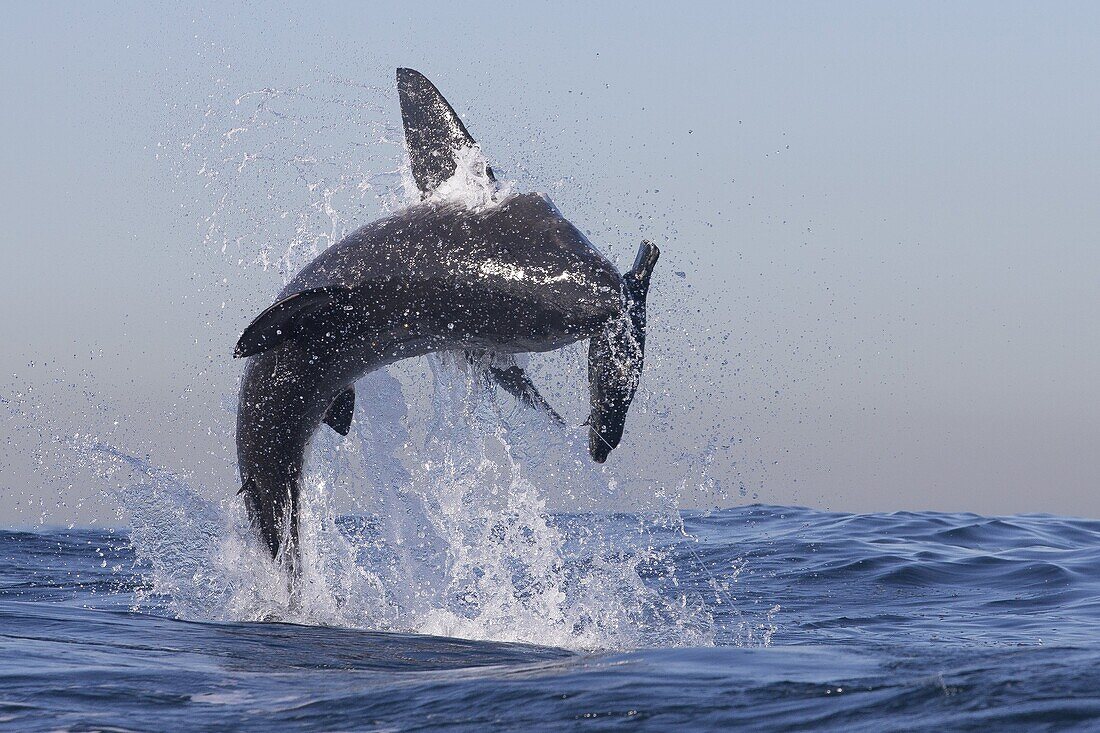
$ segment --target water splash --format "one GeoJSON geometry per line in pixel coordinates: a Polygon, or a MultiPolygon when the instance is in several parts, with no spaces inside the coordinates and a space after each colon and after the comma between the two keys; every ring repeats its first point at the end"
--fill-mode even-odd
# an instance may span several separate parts
{"type": "MultiPolygon", "coordinates": [[[[166,612],[182,618],[230,621],[271,620],[544,644],[583,649],[712,643],[711,615],[700,599],[687,591],[669,594],[676,572],[662,550],[648,545],[644,526],[627,536],[598,515],[585,514],[582,519],[550,515],[536,477],[528,472],[524,446],[509,442],[517,428],[479,372],[449,353],[430,358],[433,385],[431,422],[407,469],[389,450],[409,447],[407,438],[392,419],[401,415],[377,407],[356,419],[357,430],[342,440],[321,439],[303,487],[301,524],[302,574],[300,597],[292,604],[285,578],[254,537],[238,497],[213,502],[182,478],[89,437],[73,444],[77,460],[120,488],[117,497],[130,517],[132,546],[144,571],[136,608],[166,612]],[[354,484],[369,473],[378,480],[356,486],[360,494],[372,493],[379,510],[365,514],[338,515],[335,486],[351,477],[354,484]]],[[[541,469],[567,459],[570,440],[547,433],[541,442],[541,469]]],[[[401,389],[392,376],[381,373],[364,378],[357,388],[395,396],[401,389]]]]}
{"type": "Polygon", "coordinates": [[[496,181],[489,177],[489,163],[479,146],[461,148],[456,154],[456,169],[454,174],[440,185],[431,195],[432,200],[461,205],[468,210],[475,211],[500,204],[512,194],[514,189],[514,181],[496,181]]]}
{"type": "MultiPolygon", "coordinates": [[[[675,499],[654,487],[653,511],[628,533],[599,513],[571,515],[549,509],[551,500],[571,511],[616,503],[619,482],[586,460],[584,428],[563,429],[518,407],[455,354],[436,354],[418,363],[429,371],[417,382],[414,365],[400,364],[360,379],[353,433],[343,439],[324,429],[317,437],[301,495],[302,584],[300,598],[292,604],[285,579],[253,536],[241,500],[226,489],[179,476],[96,437],[74,441],[74,459],[112,486],[121,511],[132,527],[131,540],[145,579],[136,607],[197,620],[273,620],[592,648],[713,643],[711,613],[699,594],[680,587],[675,568],[650,532],[679,521],[675,499]]],[[[382,123],[363,124],[365,118],[378,119],[377,91],[331,79],[285,91],[267,89],[234,97],[231,106],[211,106],[174,161],[178,171],[196,173],[207,188],[214,209],[202,219],[207,244],[238,256],[238,266],[277,270],[285,282],[313,255],[343,237],[352,226],[419,200],[408,165],[394,160],[399,132],[382,123]]],[[[514,182],[489,180],[480,148],[464,150],[455,174],[432,197],[475,209],[496,205],[513,192],[514,182]]],[[[548,363],[570,372],[558,381],[575,382],[584,365],[575,348],[548,363]]]]}

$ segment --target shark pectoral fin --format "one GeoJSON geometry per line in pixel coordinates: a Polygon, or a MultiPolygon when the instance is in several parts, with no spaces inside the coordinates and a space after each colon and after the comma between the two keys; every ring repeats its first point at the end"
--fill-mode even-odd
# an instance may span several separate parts
{"type": "Polygon", "coordinates": [[[520,402],[534,409],[542,411],[556,423],[563,426],[565,422],[540,393],[522,367],[515,363],[515,359],[513,355],[468,349],[462,352],[471,367],[476,370],[483,371],[487,379],[496,383],[520,402]]]}
{"type": "Polygon", "coordinates": [[[591,409],[589,419],[589,452],[594,461],[603,463],[613,449],[619,445],[625,425],[626,415],[639,383],[644,363],[644,352],[646,332],[646,301],[651,275],[660,253],[658,248],[650,242],[643,240],[633,266],[623,277],[623,291],[626,302],[626,312],[623,317],[608,324],[601,333],[592,338],[589,345],[589,372],[591,409]]]}
{"type": "Polygon", "coordinates": [[[322,287],[296,293],[274,304],[261,313],[245,330],[238,341],[233,356],[239,358],[249,357],[272,348],[289,339],[297,337],[308,330],[309,316],[321,310],[334,306],[350,291],[345,287],[322,287]]]}
{"type": "Polygon", "coordinates": [[[353,418],[355,398],[354,387],[349,387],[338,395],[328,409],[324,417],[324,422],[341,435],[346,436],[350,431],[353,418]]]}
{"type": "MultiPolygon", "coordinates": [[[[458,163],[458,153],[465,148],[475,148],[477,145],[454,110],[434,85],[418,71],[400,67],[397,71],[397,83],[404,130],[413,176],[422,195],[426,197],[455,174],[458,163]]],[[[485,173],[490,181],[496,180],[490,167],[486,166],[485,173]]]]}
{"type": "Polygon", "coordinates": [[[506,368],[490,365],[487,370],[490,376],[502,387],[517,399],[530,407],[544,411],[555,422],[562,426],[566,423],[560,416],[541,395],[524,370],[519,365],[513,365],[506,368]]]}

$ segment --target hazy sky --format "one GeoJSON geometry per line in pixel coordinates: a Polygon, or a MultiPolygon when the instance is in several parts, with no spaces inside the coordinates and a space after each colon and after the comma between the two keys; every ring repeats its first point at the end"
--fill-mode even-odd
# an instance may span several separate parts
{"type": "MultiPolygon", "coordinates": [[[[69,467],[61,437],[89,431],[210,487],[236,491],[230,411],[241,366],[228,357],[242,326],[271,301],[281,276],[248,263],[265,243],[277,250],[325,217],[294,164],[234,172],[233,156],[259,152],[261,163],[296,159],[291,147],[329,157],[311,173],[353,181],[393,164],[397,109],[393,67],[412,66],[427,74],[457,107],[498,168],[524,188],[547,189],[565,214],[624,265],[643,235],[664,249],[650,300],[653,345],[642,398],[608,472],[671,482],[713,457],[711,486],[684,492],[687,506],[757,500],[853,510],[929,509],[1100,515],[1100,348],[1096,336],[1100,305],[1100,5],[1089,3],[458,3],[183,6],[142,2],[130,5],[5,3],[0,34],[2,265],[0,382],[7,409],[0,467],[0,522],[85,521],[114,514],[69,467]],[[261,97],[240,95],[264,89],[310,91],[281,101],[298,115],[294,124],[225,137],[261,97]],[[202,165],[208,154],[220,155],[215,177],[202,165]]],[[[584,414],[583,383],[564,410],[578,422],[584,414]]]]}

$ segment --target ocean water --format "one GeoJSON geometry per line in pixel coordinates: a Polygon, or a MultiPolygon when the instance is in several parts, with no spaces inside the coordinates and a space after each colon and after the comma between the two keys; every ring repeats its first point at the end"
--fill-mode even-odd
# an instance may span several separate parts
{"type": "MultiPolygon", "coordinates": [[[[1100,730],[1100,521],[1040,515],[1001,517],[938,513],[846,514],[757,504],[703,513],[681,507],[739,504],[767,494],[765,466],[777,461],[757,444],[754,420],[786,383],[743,376],[736,391],[753,396],[728,404],[713,397],[731,392],[688,361],[727,366],[736,341],[691,318],[707,310],[691,288],[689,244],[675,240],[675,222],[632,216],[629,227],[583,205],[586,192],[529,160],[493,161],[500,184],[487,181],[478,149],[439,194],[470,207],[491,206],[516,189],[550,190],[586,223],[605,254],[630,258],[641,236],[655,236],[665,253],[654,283],[645,376],[626,431],[632,458],[596,467],[585,456],[585,354],[577,347],[533,358],[528,371],[567,417],[567,428],[520,408],[454,355],[440,354],[368,375],[357,383],[356,418],[346,439],[324,429],[315,440],[302,505],[302,579],[296,595],[251,535],[235,486],[211,481],[201,458],[189,478],[172,474],[153,446],[139,452],[116,427],[177,420],[163,414],[125,414],[125,406],[95,398],[95,370],[59,380],[73,387],[62,399],[41,398],[31,380],[5,389],[0,405],[47,484],[65,488],[55,496],[32,486],[29,504],[43,510],[94,494],[119,510],[118,528],[0,530],[0,729],[25,730],[846,730],[1100,730]],[[674,334],[693,334],[689,349],[673,347],[674,334]]],[[[158,147],[184,189],[198,178],[204,193],[181,204],[198,223],[204,255],[289,277],[355,227],[417,199],[392,116],[395,91],[328,79],[288,89],[238,90],[222,80],[158,147]]],[[[186,435],[216,465],[230,445],[238,368],[227,353],[211,360],[208,389],[190,385],[183,393],[223,394],[224,414],[201,414],[186,435]]],[[[213,303],[239,297],[237,277],[196,283],[196,298],[213,303]]],[[[537,135],[523,155],[538,154],[537,135]]]]}
{"type": "MultiPolygon", "coordinates": [[[[755,505],[706,513],[683,513],[682,525],[661,527],[640,515],[557,515],[548,520],[567,543],[595,525],[610,547],[645,523],[651,557],[661,557],[662,568],[639,567],[640,578],[673,606],[693,597],[706,606],[710,638],[690,637],[677,625],[655,645],[575,648],[309,624],[181,619],[170,598],[148,592],[153,569],[136,554],[128,531],[61,529],[0,533],[0,727],[22,730],[623,730],[1100,730],[1100,521],[1040,515],[995,517],[938,513],[844,514],[789,507],[755,505]]],[[[341,516],[338,531],[361,547],[371,544],[371,520],[341,516]]],[[[538,621],[528,620],[532,642],[539,638],[538,621]]],[[[546,636],[555,639],[555,622],[546,619],[546,636]]],[[[562,551],[565,563],[585,560],[562,551]]]]}

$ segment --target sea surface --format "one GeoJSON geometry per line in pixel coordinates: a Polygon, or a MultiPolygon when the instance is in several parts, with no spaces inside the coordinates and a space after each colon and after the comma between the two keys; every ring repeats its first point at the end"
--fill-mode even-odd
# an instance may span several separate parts
{"type": "MultiPolygon", "coordinates": [[[[1100,730],[1100,521],[1041,515],[995,517],[938,513],[842,514],[799,508],[755,505],[707,513],[683,513],[683,525],[649,530],[651,549],[674,566],[640,576],[674,604],[704,598],[710,632],[705,637],[670,634],[653,645],[586,648],[479,640],[315,624],[187,619],[170,599],[148,591],[150,568],[127,532],[80,528],[0,532],[0,728],[15,730],[784,730],[1100,730]]],[[[609,538],[638,525],[642,516],[554,516],[562,534],[599,522],[609,538]]],[[[371,524],[344,517],[341,531],[361,538],[371,524]]]]}

